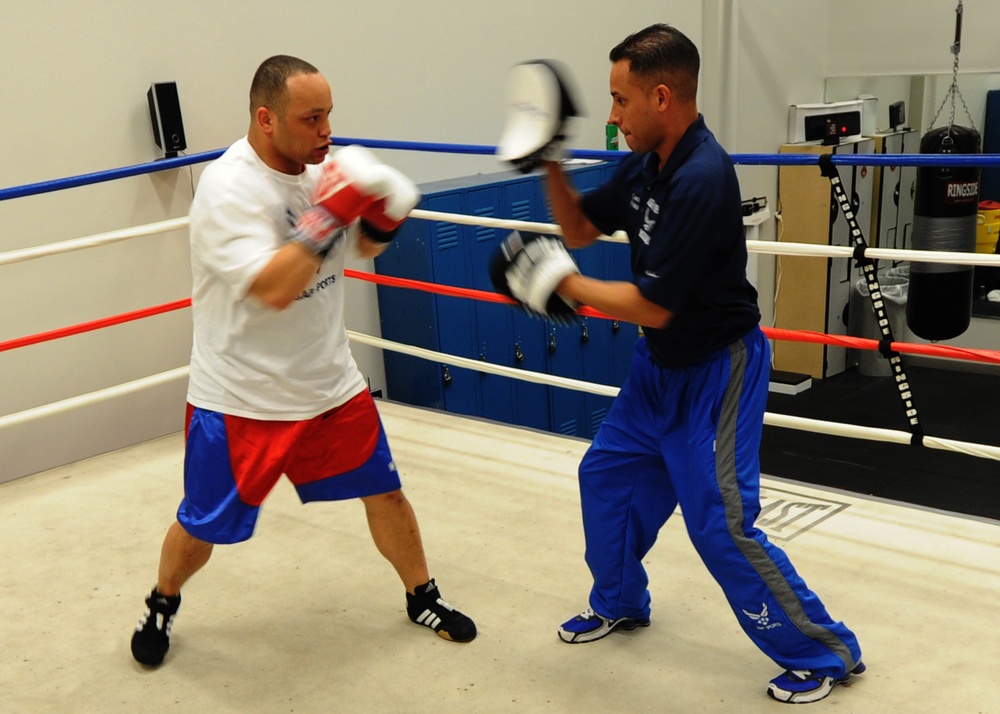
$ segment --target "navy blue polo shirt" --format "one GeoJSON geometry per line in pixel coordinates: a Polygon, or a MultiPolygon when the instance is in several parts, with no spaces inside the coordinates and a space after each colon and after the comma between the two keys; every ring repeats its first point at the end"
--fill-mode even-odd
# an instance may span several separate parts
{"type": "Polygon", "coordinates": [[[606,235],[623,228],[630,242],[633,280],[645,298],[673,312],[673,318],[665,329],[643,326],[650,352],[657,363],[670,368],[687,364],[737,340],[760,322],[756,291],[746,278],[747,254],[741,210],[741,193],[733,163],[699,115],[670,155],[662,171],[658,171],[658,156],[653,152],[625,157],[611,180],[581,198],[581,208],[590,221],[606,235]]]}

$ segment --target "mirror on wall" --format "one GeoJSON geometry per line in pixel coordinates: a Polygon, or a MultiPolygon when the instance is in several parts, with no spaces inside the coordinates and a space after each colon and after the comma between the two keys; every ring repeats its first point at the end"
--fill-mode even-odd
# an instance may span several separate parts
{"type": "MultiPolygon", "coordinates": [[[[889,106],[898,101],[905,101],[906,118],[905,125],[918,131],[922,134],[934,126],[941,126],[950,122],[951,100],[945,102],[952,80],[952,74],[934,74],[930,75],[896,75],[841,77],[829,77],[825,83],[825,102],[853,100],[863,96],[873,96],[877,99],[875,127],[878,132],[889,128],[889,106]],[[940,116],[934,121],[939,108],[940,116]]],[[[985,119],[986,95],[988,91],[1000,89],[1000,71],[993,73],[971,73],[958,75],[958,87],[975,127],[982,133],[985,119]]],[[[954,122],[967,127],[969,121],[961,101],[957,101],[954,122]]]]}
{"type": "MultiPolygon", "coordinates": [[[[971,123],[983,135],[985,131],[987,92],[1000,89],[1000,72],[958,74],[958,87],[960,95],[954,103],[954,118],[949,91],[953,78],[951,74],[848,77],[830,77],[825,82],[825,100],[829,102],[851,100],[863,97],[877,98],[875,126],[876,133],[888,131],[890,127],[889,108],[894,102],[905,101],[905,127],[912,129],[920,136],[933,128],[946,126],[953,121],[958,125],[967,126],[971,123]]],[[[992,291],[1000,289],[1000,269],[978,266],[975,270],[975,290],[972,315],[996,319],[1000,318],[1000,303],[986,298],[992,291]]],[[[1000,168],[983,169],[980,199],[1000,201],[1000,168]]],[[[992,136],[997,129],[991,126],[991,137],[986,141],[984,150],[990,153],[1000,153],[996,137],[992,136]]]]}

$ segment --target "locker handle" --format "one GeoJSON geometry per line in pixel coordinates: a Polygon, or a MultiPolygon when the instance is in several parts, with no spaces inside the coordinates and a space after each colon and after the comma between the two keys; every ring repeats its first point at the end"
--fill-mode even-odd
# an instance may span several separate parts
{"type": "Polygon", "coordinates": [[[549,334],[548,351],[553,354],[556,351],[557,347],[556,339],[554,331],[549,334]]]}
{"type": "Polygon", "coordinates": [[[515,342],[515,359],[517,363],[523,363],[525,356],[519,343],[515,342]]]}
{"type": "Polygon", "coordinates": [[[589,326],[585,321],[582,325],[581,340],[584,344],[585,343],[589,342],[589,326]]]}
{"type": "Polygon", "coordinates": [[[613,320],[612,323],[612,329],[613,333],[616,333],[620,331],[620,322],[617,320],[613,320]]]}
{"type": "Polygon", "coordinates": [[[442,372],[442,381],[445,386],[447,386],[451,384],[453,380],[448,365],[443,365],[442,372]]]}

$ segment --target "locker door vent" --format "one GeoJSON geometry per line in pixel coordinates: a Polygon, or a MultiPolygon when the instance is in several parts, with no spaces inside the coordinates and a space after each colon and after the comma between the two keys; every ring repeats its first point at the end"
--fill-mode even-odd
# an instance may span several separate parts
{"type": "Polygon", "coordinates": [[[558,433],[569,436],[579,436],[579,430],[577,420],[573,419],[562,423],[558,428],[558,433]]]}
{"type": "Polygon", "coordinates": [[[593,411],[591,414],[591,429],[590,433],[595,435],[607,415],[607,408],[602,408],[593,411]]]}
{"type": "Polygon", "coordinates": [[[437,223],[437,248],[440,250],[446,250],[454,248],[458,245],[458,226],[454,224],[437,223]]]}
{"type": "MultiPolygon", "coordinates": [[[[475,232],[475,240],[478,242],[488,242],[493,240],[495,236],[495,229],[483,226],[477,226],[475,232]]],[[[479,217],[483,217],[490,218],[495,217],[494,211],[490,208],[479,208],[474,213],[479,217]]]]}
{"type": "Polygon", "coordinates": [[[511,209],[512,211],[512,218],[515,220],[530,221],[532,216],[531,211],[531,202],[527,200],[518,200],[513,202],[511,209]]]}

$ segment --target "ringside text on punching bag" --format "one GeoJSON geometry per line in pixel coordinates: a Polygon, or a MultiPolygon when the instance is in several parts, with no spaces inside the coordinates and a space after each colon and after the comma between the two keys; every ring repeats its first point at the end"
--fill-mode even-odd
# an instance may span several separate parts
{"type": "MultiPolygon", "coordinates": [[[[915,187],[912,241],[914,250],[961,252],[975,252],[976,224],[981,169],[977,167],[944,167],[922,166],[917,169],[915,187]]],[[[907,324],[915,335],[928,340],[946,340],[962,334],[970,325],[973,294],[974,266],[917,262],[911,262],[906,314],[907,324]]],[[[980,134],[974,128],[952,125],[928,131],[922,138],[920,148],[921,154],[981,154],[980,134]]]]}

